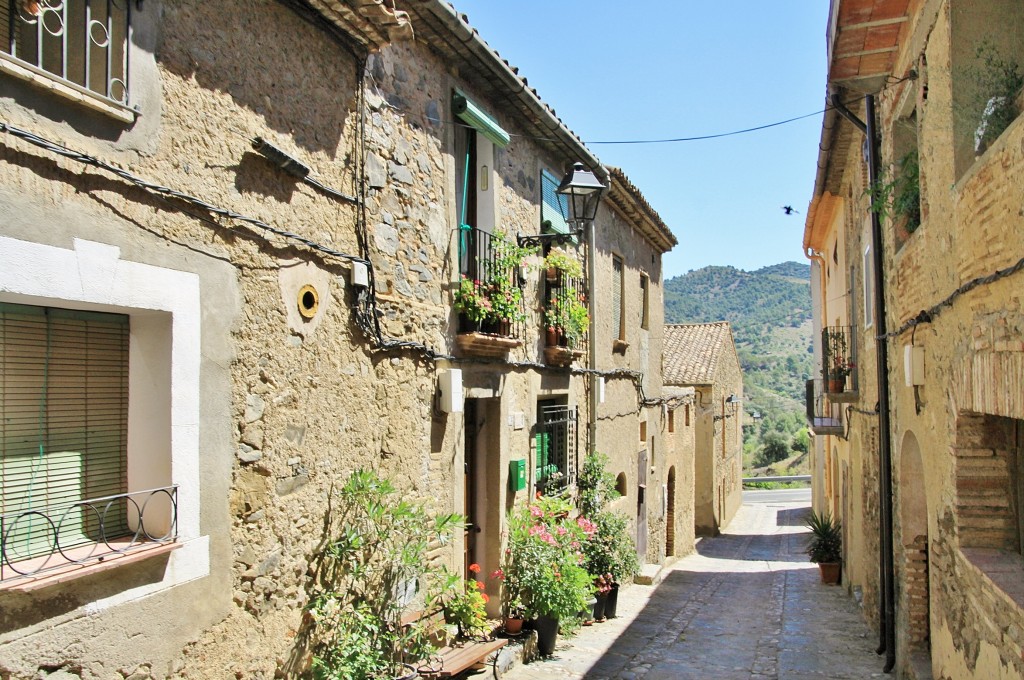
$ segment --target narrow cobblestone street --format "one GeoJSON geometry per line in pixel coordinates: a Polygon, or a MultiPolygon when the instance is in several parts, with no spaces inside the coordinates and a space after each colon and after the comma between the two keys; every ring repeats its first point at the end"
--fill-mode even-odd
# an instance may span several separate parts
{"type": "Polygon", "coordinates": [[[505,680],[524,680],[558,678],[674,680],[685,679],[745,680],[753,678],[788,680],[886,678],[881,671],[884,660],[873,652],[877,641],[862,619],[855,602],[838,587],[821,585],[816,566],[808,562],[804,552],[806,503],[772,504],[745,504],[721,536],[699,541],[697,553],[674,563],[658,586],[633,586],[619,594],[618,618],[584,628],[574,638],[560,639],[554,657],[509,670],[505,680]]]}

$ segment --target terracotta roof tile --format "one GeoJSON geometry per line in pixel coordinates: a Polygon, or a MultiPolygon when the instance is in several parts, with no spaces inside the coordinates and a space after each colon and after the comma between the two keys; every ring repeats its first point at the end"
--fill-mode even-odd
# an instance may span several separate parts
{"type": "Polygon", "coordinates": [[[696,324],[670,324],[665,326],[665,334],[663,360],[663,380],[665,385],[696,385],[712,383],[723,351],[734,346],[729,322],[721,321],[712,323],[696,324]]]}

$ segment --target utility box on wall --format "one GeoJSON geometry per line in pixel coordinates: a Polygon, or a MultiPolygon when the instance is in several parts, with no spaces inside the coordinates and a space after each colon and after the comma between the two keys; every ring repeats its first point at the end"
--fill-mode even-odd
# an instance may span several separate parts
{"type": "Polygon", "coordinates": [[[509,464],[509,480],[510,490],[514,492],[526,489],[526,462],[523,458],[518,460],[511,460],[509,464]]]}

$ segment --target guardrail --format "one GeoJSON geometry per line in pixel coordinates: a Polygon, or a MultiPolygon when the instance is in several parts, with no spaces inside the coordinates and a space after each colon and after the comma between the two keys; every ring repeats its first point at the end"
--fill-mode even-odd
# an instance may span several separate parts
{"type": "Polygon", "coordinates": [[[810,482],[812,478],[811,475],[797,475],[793,476],[756,477],[746,478],[742,478],[742,484],[755,483],[778,482],[782,483],[791,482],[810,482]]]}

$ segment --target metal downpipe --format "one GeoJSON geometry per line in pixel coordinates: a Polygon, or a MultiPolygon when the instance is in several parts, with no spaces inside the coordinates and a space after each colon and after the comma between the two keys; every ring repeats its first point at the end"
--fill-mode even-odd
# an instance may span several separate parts
{"type": "MultiPolygon", "coordinates": [[[[888,351],[883,269],[882,233],[880,215],[871,210],[873,260],[874,272],[874,293],[879,423],[879,482],[880,504],[880,569],[883,585],[880,605],[882,642],[887,657],[883,672],[890,673],[896,664],[895,623],[894,557],[893,542],[892,456],[891,452],[888,351]]],[[[865,130],[868,141],[868,165],[870,186],[875,187],[879,180],[879,151],[875,119],[875,101],[873,95],[869,94],[865,96],[866,116],[865,130]]]]}

